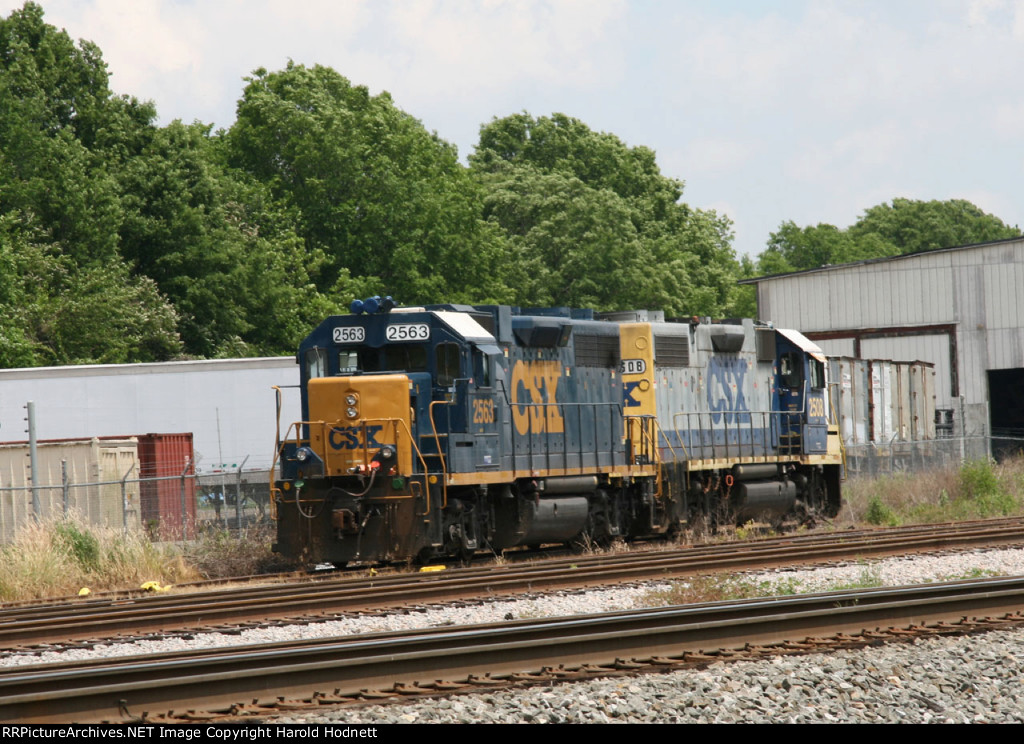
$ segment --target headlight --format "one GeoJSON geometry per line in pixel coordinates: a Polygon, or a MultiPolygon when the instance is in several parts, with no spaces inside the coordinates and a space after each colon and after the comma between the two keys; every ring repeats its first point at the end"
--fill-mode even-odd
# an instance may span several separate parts
{"type": "Polygon", "coordinates": [[[297,449],[295,453],[295,458],[300,462],[304,462],[308,460],[311,454],[309,448],[302,447],[297,449]]]}
{"type": "Polygon", "coordinates": [[[358,398],[354,394],[350,394],[346,396],[346,404],[349,406],[354,406],[358,403],[358,398]]]}
{"type": "Polygon", "coordinates": [[[380,458],[383,460],[389,460],[394,457],[395,451],[393,447],[386,445],[381,448],[380,453],[380,458]]]}
{"type": "Polygon", "coordinates": [[[352,406],[347,409],[347,415],[349,419],[354,419],[358,417],[358,410],[352,406]]]}

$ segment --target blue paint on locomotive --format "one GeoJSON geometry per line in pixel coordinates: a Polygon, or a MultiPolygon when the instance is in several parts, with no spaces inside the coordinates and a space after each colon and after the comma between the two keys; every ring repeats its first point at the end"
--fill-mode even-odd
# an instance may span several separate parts
{"type": "Polygon", "coordinates": [[[595,319],[593,311],[449,305],[384,310],[385,303],[363,304],[379,311],[327,318],[300,345],[302,412],[301,435],[282,444],[278,487],[279,537],[286,553],[302,550],[331,561],[395,559],[569,539],[584,529],[608,536],[661,534],[677,527],[716,488],[719,502],[780,512],[791,508],[798,493],[820,501],[820,483],[829,480],[829,508],[838,508],[838,464],[824,466],[807,457],[829,450],[823,367],[800,337],[753,324],[647,323],[595,319]],[[778,464],[776,474],[762,467],[730,493],[733,463],[778,464]]]}

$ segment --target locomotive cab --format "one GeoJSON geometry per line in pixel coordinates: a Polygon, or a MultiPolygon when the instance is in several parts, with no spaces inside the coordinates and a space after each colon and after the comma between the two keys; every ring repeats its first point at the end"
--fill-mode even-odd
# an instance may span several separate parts
{"type": "MultiPolygon", "coordinates": [[[[481,447],[466,446],[496,424],[493,379],[500,375],[499,352],[493,337],[472,314],[444,308],[406,308],[328,318],[304,341],[299,351],[303,419],[292,426],[279,448],[280,477],[275,486],[279,540],[278,549],[289,554],[305,553],[310,560],[337,562],[389,560],[429,552],[447,541],[436,512],[449,507],[443,474],[454,468],[468,470],[498,462],[497,442],[483,442],[481,447]]],[[[466,539],[467,547],[475,547],[473,539],[466,539]]]]}
{"type": "Polygon", "coordinates": [[[773,402],[773,408],[779,412],[777,423],[780,451],[792,454],[822,454],[828,451],[828,423],[826,409],[827,390],[825,357],[817,346],[796,331],[779,329],[778,333],[776,367],[773,402]]]}

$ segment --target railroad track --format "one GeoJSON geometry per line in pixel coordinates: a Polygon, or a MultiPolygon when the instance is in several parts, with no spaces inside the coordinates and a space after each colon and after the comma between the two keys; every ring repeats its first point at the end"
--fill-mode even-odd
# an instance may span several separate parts
{"type": "Polygon", "coordinates": [[[747,655],[807,652],[831,645],[858,646],[919,634],[953,634],[1024,623],[1024,577],[958,582],[627,611],[586,616],[380,634],[297,643],[287,643],[0,670],[0,720],[45,723],[111,721],[215,720],[219,717],[261,716],[302,707],[469,688],[483,689],[524,680],[572,679],[700,664],[722,657],[723,648],[747,655]]]}
{"type": "Polygon", "coordinates": [[[589,555],[532,564],[512,564],[429,573],[323,579],[298,585],[272,585],[185,595],[178,594],[90,599],[69,604],[18,606],[0,611],[0,650],[150,634],[169,634],[198,629],[218,630],[234,624],[280,622],[421,605],[463,599],[493,598],[527,592],[547,591],[721,572],[731,572],[789,565],[821,563],[915,552],[1024,544],[1024,524],[1019,520],[997,520],[947,525],[800,536],[659,551],[589,555]]]}

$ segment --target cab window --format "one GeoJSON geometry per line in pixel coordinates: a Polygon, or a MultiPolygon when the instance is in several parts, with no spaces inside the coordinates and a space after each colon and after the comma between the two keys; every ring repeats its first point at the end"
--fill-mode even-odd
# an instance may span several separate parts
{"type": "Polygon", "coordinates": [[[401,344],[394,344],[379,348],[367,347],[361,347],[358,354],[359,360],[359,368],[365,372],[399,371],[404,372],[421,372],[427,370],[427,349],[421,345],[401,344]]]}
{"type": "Polygon", "coordinates": [[[800,386],[803,381],[803,372],[802,367],[803,355],[798,352],[789,352],[782,355],[780,359],[779,374],[783,385],[790,388],[795,388],[800,386]]]}
{"type": "Polygon", "coordinates": [[[307,379],[312,379],[327,376],[327,350],[322,348],[313,348],[306,352],[305,357],[306,375],[307,379]]]}
{"type": "Polygon", "coordinates": [[[403,344],[395,344],[383,347],[385,359],[384,369],[411,372],[427,371],[427,349],[421,345],[403,344]]]}
{"type": "Polygon", "coordinates": [[[809,359],[810,375],[810,387],[816,389],[821,389],[825,387],[824,364],[813,357],[809,359]]]}
{"type": "Polygon", "coordinates": [[[350,374],[358,371],[359,367],[358,351],[343,349],[339,351],[338,360],[338,374],[350,374]]]}
{"type": "Polygon", "coordinates": [[[490,388],[492,384],[491,377],[490,360],[487,355],[479,352],[474,352],[474,365],[476,382],[478,387],[490,388]]]}
{"type": "Polygon", "coordinates": [[[459,364],[459,348],[457,344],[446,342],[438,344],[435,348],[436,380],[436,384],[441,387],[448,387],[452,385],[460,373],[459,364]]]}

